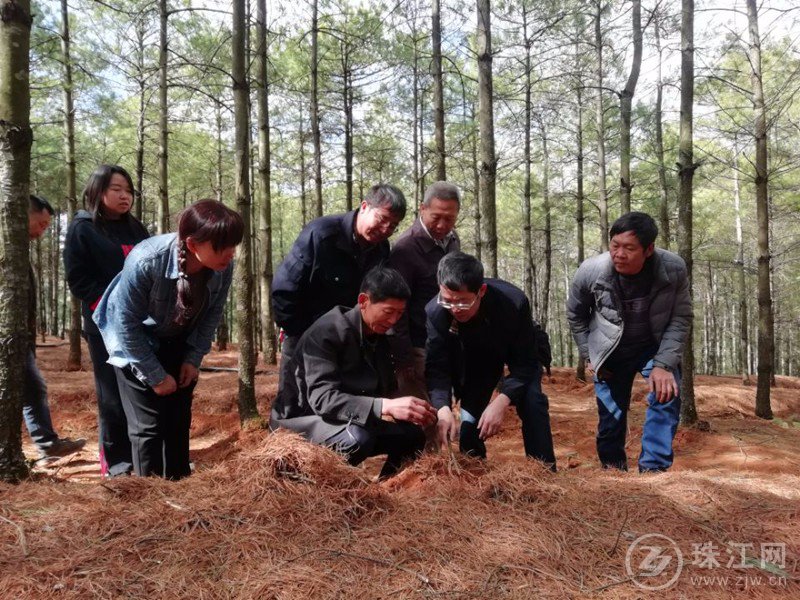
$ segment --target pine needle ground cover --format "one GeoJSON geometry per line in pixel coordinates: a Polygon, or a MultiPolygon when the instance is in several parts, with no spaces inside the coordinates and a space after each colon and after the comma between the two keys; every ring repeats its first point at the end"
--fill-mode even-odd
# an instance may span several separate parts
{"type": "MultiPolygon", "coordinates": [[[[430,454],[388,482],[373,481],[381,462],[372,458],[364,468],[350,468],[335,453],[307,444],[291,433],[239,432],[235,408],[235,375],[225,371],[204,373],[196,393],[192,445],[196,474],[178,483],[136,478],[100,480],[93,448],[38,469],[33,481],[0,488],[0,598],[647,598],[800,598],[800,473],[797,380],[780,378],[772,405],[779,417],[772,423],[747,417],[754,391],[733,378],[698,378],[698,406],[711,431],[679,430],[674,471],[655,475],[602,471],[594,455],[595,410],[591,387],[574,381],[571,371],[558,369],[546,384],[560,469],[555,475],[522,457],[519,421],[510,411],[502,434],[488,443],[489,459],[484,463],[452,455],[430,454]]],[[[40,350],[51,392],[54,421],[62,434],[96,436],[91,372],[60,373],[64,350],[59,347],[40,350]]],[[[629,459],[638,453],[645,387],[638,383],[631,413],[629,459]]],[[[265,415],[277,381],[274,369],[259,374],[260,408],[265,415]]],[[[214,353],[207,364],[225,368],[233,363],[234,353],[214,353]]]]}

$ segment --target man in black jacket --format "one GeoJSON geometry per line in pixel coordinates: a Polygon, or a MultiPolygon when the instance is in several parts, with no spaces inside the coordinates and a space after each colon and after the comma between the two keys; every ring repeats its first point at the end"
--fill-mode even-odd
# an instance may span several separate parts
{"type": "Polygon", "coordinates": [[[272,290],[272,303],[275,322],[284,330],[279,389],[283,389],[286,381],[291,375],[286,368],[300,337],[312,323],[335,306],[351,307],[355,305],[365,273],[388,258],[389,250],[388,239],[405,215],[406,205],[403,193],[396,187],[384,183],[372,187],[357,210],[347,213],[324,216],[313,220],[303,229],[275,274],[272,290]]]}
{"type": "Polygon", "coordinates": [[[533,322],[529,302],[523,292],[511,284],[500,279],[484,279],[483,266],[475,257],[461,252],[447,254],[440,262],[438,270],[439,295],[426,306],[428,336],[426,350],[426,375],[431,402],[438,412],[437,431],[440,443],[444,446],[455,436],[456,426],[451,407],[452,393],[461,401],[460,451],[482,458],[486,456],[485,440],[499,432],[508,406],[514,405],[522,422],[522,432],[526,455],[542,461],[555,471],[555,459],[550,425],[548,400],[541,390],[542,366],[540,356],[550,351],[536,346],[548,343],[539,326],[533,322]],[[491,398],[499,383],[499,394],[491,398]],[[505,365],[510,372],[503,377],[505,365]]]}
{"type": "Polygon", "coordinates": [[[293,376],[278,393],[271,412],[271,428],[281,427],[301,433],[311,442],[330,447],[345,455],[351,464],[356,465],[369,456],[388,454],[380,476],[387,477],[396,472],[403,460],[412,458],[423,450],[425,439],[424,428],[436,420],[435,412],[426,401],[413,397],[390,398],[395,394],[396,385],[391,358],[385,335],[402,315],[410,292],[400,274],[393,269],[378,267],[365,274],[355,308],[336,306],[310,326],[301,337],[287,369],[293,376]]]}
{"type": "Polygon", "coordinates": [[[445,254],[460,250],[460,241],[454,229],[460,208],[461,192],[456,185],[442,180],[429,185],[425,192],[419,215],[410,228],[401,234],[392,247],[388,264],[399,271],[409,286],[411,293],[406,312],[394,329],[394,335],[389,337],[394,357],[400,390],[405,393],[428,399],[424,372],[425,366],[426,323],[425,306],[439,292],[436,276],[439,262],[445,254]]]}
{"type": "MultiPolygon", "coordinates": [[[[85,439],[60,438],[54,430],[49,407],[46,384],[36,364],[35,351],[37,300],[36,299],[36,282],[32,268],[29,264],[29,274],[30,286],[28,306],[29,348],[26,360],[23,411],[24,422],[32,440],[43,457],[63,456],[80,450],[85,444],[85,439]]],[[[49,226],[54,210],[47,200],[31,194],[29,202],[29,238],[32,242],[42,236],[49,226]]]]}

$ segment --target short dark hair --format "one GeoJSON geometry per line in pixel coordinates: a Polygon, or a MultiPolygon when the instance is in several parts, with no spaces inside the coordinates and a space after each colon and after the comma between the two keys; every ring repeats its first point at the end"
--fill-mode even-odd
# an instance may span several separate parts
{"type": "Polygon", "coordinates": [[[484,269],[482,263],[474,256],[459,251],[447,254],[440,260],[437,273],[438,284],[454,291],[466,290],[475,293],[479,291],[484,282],[484,269]]]}
{"type": "Polygon", "coordinates": [[[610,230],[610,238],[628,231],[632,231],[644,249],[646,249],[655,242],[658,235],[658,228],[654,219],[648,214],[641,212],[629,212],[617,219],[613,224],[610,230]]]}
{"type": "Polygon", "coordinates": [[[43,197],[31,194],[29,197],[29,204],[28,213],[38,213],[46,210],[52,217],[55,213],[55,212],[51,204],[43,197]]]}
{"type": "Polygon", "coordinates": [[[390,184],[376,184],[371,187],[363,200],[371,207],[377,207],[388,206],[389,211],[396,216],[399,216],[401,219],[405,217],[406,209],[406,200],[404,195],[400,189],[390,184]]]}
{"type": "Polygon", "coordinates": [[[411,295],[410,288],[400,273],[396,270],[392,268],[381,266],[377,266],[368,271],[361,282],[360,292],[367,294],[372,302],[382,302],[388,299],[408,300],[411,295]]]}
{"type": "Polygon", "coordinates": [[[437,181],[428,186],[424,194],[422,205],[428,207],[434,198],[446,201],[456,201],[460,207],[461,199],[461,192],[457,185],[444,181],[437,181]]]}

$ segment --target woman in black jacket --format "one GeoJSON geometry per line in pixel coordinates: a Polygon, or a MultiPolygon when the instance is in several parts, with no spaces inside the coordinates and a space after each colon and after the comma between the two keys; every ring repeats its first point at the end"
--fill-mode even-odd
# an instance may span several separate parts
{"type": "Polygon", "coordinates": [[[130,175],[121,166],[101,165],[91,176],[83,193],[84,210],[78,211],[69,227],[65,241],[64,258],[67,279],[71,292],[82,301],[83,329],[93,365],[98,406],[98,429],[101,472],[105,477],[129,474],[132,470],[131,446],[128,437],[126,420],[113,367],[107,363],[108,355],[100,334],[92,318],[92,314],[107,286],[122,269],[126,256],[137,243],[149,237],[147,230],[130,212],[133,204],[133,185],[130,175]]]}

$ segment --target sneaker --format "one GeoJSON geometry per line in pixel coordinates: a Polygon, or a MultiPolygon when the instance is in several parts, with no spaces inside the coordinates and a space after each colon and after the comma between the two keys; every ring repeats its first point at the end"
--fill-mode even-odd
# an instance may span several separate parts
{"type": "Polygon", "coordinates": [[[80,450],[84,447],[86,440],[82,438],[74,440],[70,438],[58,438],[47,446],[39,449],[44,457],[54,457],[65,456],[76,452],[80,450]]]}

